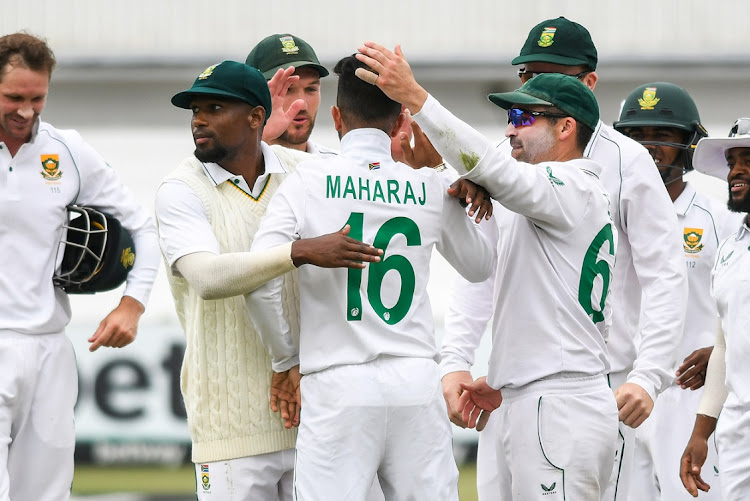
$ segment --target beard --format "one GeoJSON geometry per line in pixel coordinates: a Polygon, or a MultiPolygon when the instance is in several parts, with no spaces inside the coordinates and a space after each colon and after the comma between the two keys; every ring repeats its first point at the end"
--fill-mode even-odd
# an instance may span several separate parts
{"type": "Polygon", "coordinates": [[[228,152],[227,149],[222,146],[214,146],[213,148],[202,150],[198,148],[195,149],[194,154],[197,159],[202,162],[213,163],[218,163],[227,157],[228,152]]]}
{"type": "Polygon", "coordinates": [[[733,199],[731,192],[731,188],[729,188],[729,196],[727,204],[728,209],[733,212],[737,212],[742,213],[750,212],[750,190],[748,190],[744,196],[740,200],[733,199]]]}
{"type": "Polygon", "coordinates": [[[311,135],[315,124],[315,117],[308,116],[309,122],[302,128],[298,128],[293,124],[279,136],[278,141],[286,144],[297,145],[305,144],[311,135]]]}
{"type": "Polygon", "coordinates": [[[515,137],[510,140],[512,146],[520,145],[521,147],[516,158],[519,161],[531,164],[536,164],[547,160],[547,157],[554,147],[555,143],[555,139],[549,130],[544,134],[537,135],[532,141],[522,141],[515,137]]]}

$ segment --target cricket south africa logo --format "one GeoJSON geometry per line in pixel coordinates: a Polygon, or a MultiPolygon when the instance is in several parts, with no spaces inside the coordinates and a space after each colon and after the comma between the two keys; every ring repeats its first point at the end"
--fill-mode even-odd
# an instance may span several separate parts
{"type": "Polygon", "coordinates": [[[555,43],[553,39],[556,31],[556,27],[544,27],[538,41],[538,46],[543,47],[548,47],[555,43]]]}
{"type": "Polygon", "coordinates": [[[207,68],[199,75],[198,79],[203,80],[204,80],[211,76],[213,72],[217,65],[212,65],[207,68]]]}
{"type": "Polygon", "coordinates": [[[208,491],[210,488],[209,465],[205,464],[201,464],[201,481],[202,487],[204,491],[208,491]]]}
{"type": "Polygon", "coordinates": [[[283,52],[289,55],[294,55],[299,52],[299,48],[294,40],[292,36],[284,36],[279,39],[282,45],[282,52],[283,52]]]}
{"type": "Polygon", "coordinates": [[[59,168],[59,155],[55,154],[49,154],[45,155],[41,155],[41,164],[43,168],[41,174],[46,181],[57,181],[62,177],[63,173],[59,168]]]}
{"type": "Polygon", "coordinates": [[[704,244],[701,243],[703,232],[703,228],[689,228],[685,227],[683,236],[684,242],[684,249],[686,253],[694,254],[700,252],[704,248],[704,244]]]}
{"type": "Polygon", "coordinates": [[[648,87],[644,89],[642,98],[637,99],[640,105],[642,110],[652,110],[660,100],[660,99],[656,97],[657,89],[656,87],[648,87]]]}

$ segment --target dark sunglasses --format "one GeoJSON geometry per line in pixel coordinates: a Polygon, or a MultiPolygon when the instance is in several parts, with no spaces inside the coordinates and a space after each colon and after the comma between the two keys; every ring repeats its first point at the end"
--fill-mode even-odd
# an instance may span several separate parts
{"type": "Polygon", "coordinates": [[[735,122],[729,133],[729,137],[733,137],[741,135],[750,135],[750,118],[738,118],[735,122]]]}
{"type": "MultiPolygon", "coordinates": [[[[522,82],[525,83],[529,80],[539,75],[547,73],[560,73],[558,72],[534,72],[528,71],[524,68],[520,68],[517,73],[522,82]]],[[[585,71],[572,75],[567,75],[579,79],[588,74],[592,72],[592,70],[585,70],[585,71]]]]}
{"type": "Polygon", "coordinates": [[[515,127],[528,126],[534,124],[536,120],[536,117],[542,116],[553,117],[560,117],[560,118],[568,116],[563,114],[541,111],[524,110],[519,108],[510,108],[508,111],[508,123],[513,125],[515,127]]]}

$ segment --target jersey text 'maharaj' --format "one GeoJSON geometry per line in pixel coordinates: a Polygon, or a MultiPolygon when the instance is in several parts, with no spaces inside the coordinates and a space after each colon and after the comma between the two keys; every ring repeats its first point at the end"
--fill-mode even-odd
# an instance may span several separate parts
{"type": "Polygon", "coordinates": [[[380,201],[387,203],[425,205],[426,199],[426,189],[425,184],[421,182],[421,196],[417,197],[414,189],[409,181],[402,183],[394,179],[375,180],[371,183],[370,179],[355,178],[347,176],[342,188],[341,176],[335,176],[327,175],[326,198],[345,198],[349,197],[355,200],[380,201]]]}

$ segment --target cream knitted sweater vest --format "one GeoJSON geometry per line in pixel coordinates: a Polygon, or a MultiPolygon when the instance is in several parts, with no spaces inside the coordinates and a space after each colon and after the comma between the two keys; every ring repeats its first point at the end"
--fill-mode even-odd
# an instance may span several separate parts
{"type": "MultiPolygon", "coordinates": [[[[175,276],[167,266],[169,281],[179,318],[185,333],[187,342],[181,374],[181,388],[187,411],[188,425],[192,441],[192,460],[197,463],[232,459],[293,448],[297,431],[285,429],[278,414],[271,412],[268,401],[271,375],[270,358],[256,333],[248,314],[243,296],[214,300],[202,300],[182,277],[175,276]]],[[[184,161],[169,177],[178,179],[188,184],[202,200],[209,221],[223,253],[249,250],[271,197],[284,177],[273,173],[257,201],[229,181],[215,187],[207,177],[200,162],[192,156],[184,161]]],[[[284,307],[292,327],[298,332],[298,312],[299,296],[295,271],[284,276],[284,307]]]]}

